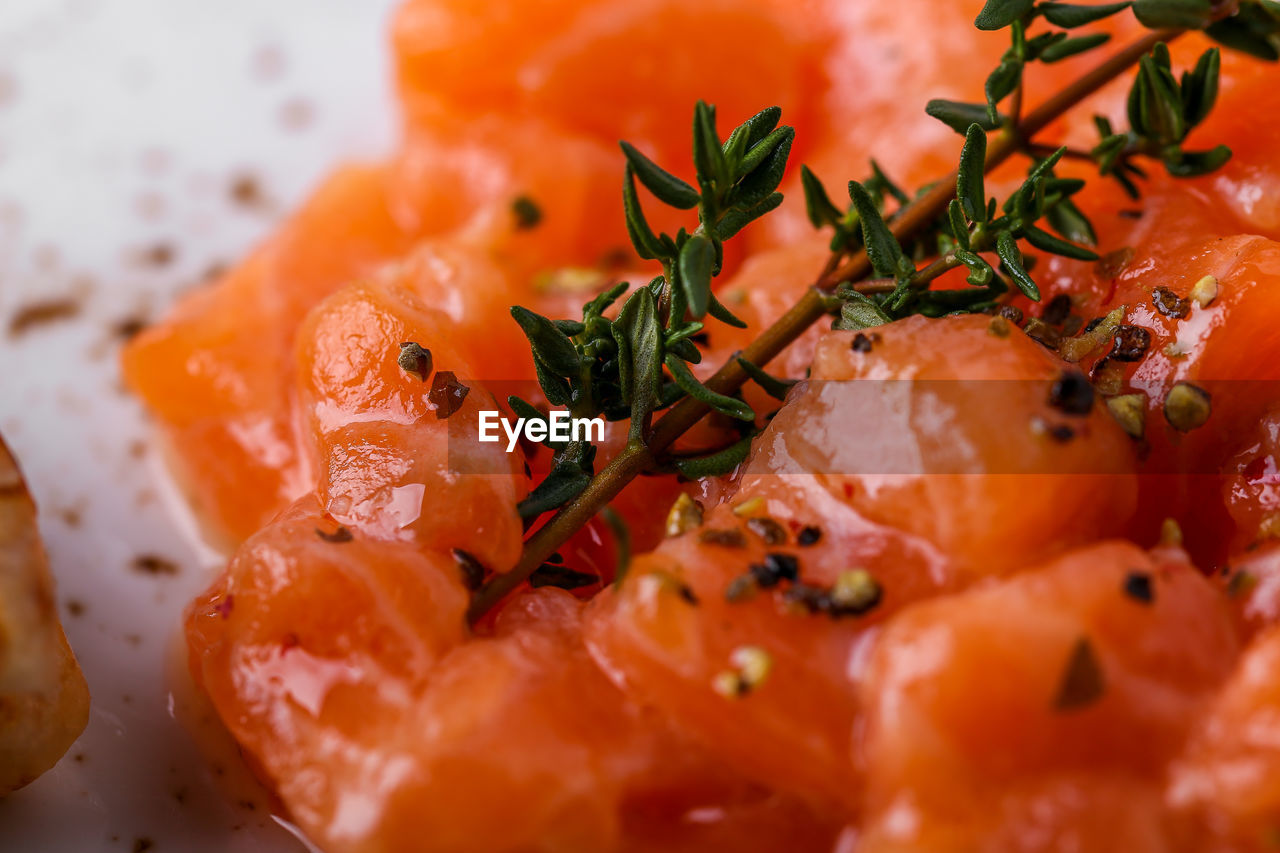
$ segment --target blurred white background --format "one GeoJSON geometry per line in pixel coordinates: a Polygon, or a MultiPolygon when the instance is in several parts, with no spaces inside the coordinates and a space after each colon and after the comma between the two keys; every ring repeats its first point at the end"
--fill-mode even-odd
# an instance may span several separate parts
{"type": "Polygon", "coordinates": [[[297,850],[300,846],[273,822],[260,795],[236,780],[235,761],[204,761],[181,717],[185,706],[177,628],[184,602],[209,581],[218,561],[188,537],[159,470],[139,405],[121,391],[116,360],[119,343],[130,327],[162,315],[175,296],[241,256],[340,159],[376,157],[388,148],[394,127],[386,33],[392,0],[5,0],[0,3],[0,432],[16,452],[37,500],[67,632],[90,683],[94,707],[87,732],[50,774],[0,804],[0,850],[10,853],[297,850]],[[174,574],[139,571],[137,556],[154,555],[176,567],[174,574]]]}

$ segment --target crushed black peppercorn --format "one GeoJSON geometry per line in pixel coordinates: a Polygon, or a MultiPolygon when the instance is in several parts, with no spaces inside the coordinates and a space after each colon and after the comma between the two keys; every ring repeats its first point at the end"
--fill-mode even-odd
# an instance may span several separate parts
{"type": "Polygon", "coordinates": [[[1072,304],[1070,297],[1065,294],[1058,294],[1047,303],[1042,312],[1041,319],[1049,325],[1058,326],[1063,324],[1071,314],[1072,304]]]}
{"type": "Polygon", "coordinates": [[[315,529],[316,535],[325,542],[336,544],[340,544],[349,542],[353,540],[353,536],[349,529],[344,526],[340,526],[330,533],[320,528],[315,529]]]}
{"type": "Polygon", "coordinates": [[[1094,269],[1095,275],[1103,279],[1109,279],[1117,277],[1125,270],[1132,260],[1135,254],[1134,249],[1130,247],[1125,247],[1102,256],[1095,264],[1094,269]]]}
{"type": "Polygon", "coordinates": [[[779,552],[771,552],[766,555],[763,563],[753,564],[748,568],[759,586],[766,589],[774,587],[783,581],[796,582],[800,573],[797,559],[792,555],[779,552]]]}
{"type": "Polygon", "coordinates": [[[1134,362],[1139,361],[1146,355],[1151,343],[1151,336],[1148,330],[1141,327],[1126,324],[1118,327],[1114,339],[1114,347],[1109,357],[1122,362],[1134,362]]]}
{"type": "Polygon", "coordinates": [[[819,542],[822,536],[820,528],[810,525],[802,528],[797,535],[797,544],[803,547],[813,546],[819,542]]]}
{"type": "Polygon", "coordinates": [[[1116,360],[1107,355],[1097,361],[1090,372],[1090,377],[1097,391],[1105,396],[1120,394],[1124,387],[1126,370],[1125,363],[1116,360]]]}
{"type": "Polygon", "coordinates": [[[1030,427],[1033,434],[1045,436],[1058,443],[1067,443],[1075,438],[1075,432],[1069,425],[1052,423],[1042,418],[1036,417],[1032,419],[1030,427]]]}
{"type": "Polygon", "coordinates": [[[459,382],[455,374],[451,371],[438,371],[435,376],[431,390],[428,395],[428,401],[435,407],[437,419],[446,419],[460,409],[469,392],[469,387],[459,382]]]}
{"type": "Polygon", "coordinates": [[[754,517],[746,521],[746,528],[757,536],[767,545],[775,545],[784,544],[787,540],[787,532],[779,523],[768,517],[754,517]]]}
{"type": "Polygon", "coordinates": [[[796,606],[810,613],[817,613],[828,612],[830,608],[829,591],[819,586],[803,583],[796,583],[787,589],[783,595],[784,601],[791,605],[796,606]]]}
{"type": "Polygon", "coordinates": [[[1061,373],[1051,386],[1048,400],[1048,404],[1068,415],[1085,416],[1091,412],[1094,402],[1094,389],[1087,377],[1077,370],[1066,370],[1061,373]]]}
{"type": "Polygon", "coordinates": [[[1031,338],[1052,351],[1057,349],[1061,341],[1061,333],[1038,318],[1029,318],[1022,330],[1031,338]]]}
{"type": "Polygon", "coordinates": [[[860,569],[841,572],[830,589],[807,583],[796,583],[787,589],[783,596],[787,603],[809,613],[824,613],[834,619],[861,616],[876,608],[882,600],[883,592],[879,583],[869,572],[860,569]]]}
{"type": "Polygon", "coordinates": [[[433,362],[431,352],[416,342],[402,342],[397,362],[402,370],[424,382],[432,372],[433,362]]]}
{"type": "Polygon", "coordinates": [[[1154,600],[1154,589],[1151,575],[1146,572],[1134,570],[1128,573],[1124,579],[1123,588],[1124,593],[1129,597],[1144,604],[1151,604],[1154,600]]]}
{"type": "Polygon", "coordinates": [[[543,214],[541,208],[530,197],[522,195],[513,200],[511,207],[515,220],[517,230],[528,230],[536,227],[542,220],[543,214]]]}
{"type": "Polygon", "coordinates": [[[734,548],[740,548],[745,547],[746,543],[745,537],[741,530],[736,528],[721,529],[710,528],[702,530],[699,534],[699,542],[706,544],[734,548]]]}
{"type": "Polygon", "coordinates": [[[1004,305],[999,310],[998,315],[1009,322],[1015,325],[1021,325],[1024,315],[1020,309],[1014,306],[1004,305]]]}
{"type": "Polygon", "coordinates": [[[1069,711],[1087,707],[1101,698],[1105,692],[1105,681],[1101,666],[1088,637],[1082,637],[1075,643],[1068,660],[1058,692],[1053,703],[1053,708],[1058,711],[1069,711]]]}
{"type": "Polygon", "coordinates": [[[872,351],[873,345],[871,340],[866,334],[859,332],[853,338],[851,344],[851,349],[855,352],[864,353],[868,353],[872,351]]]}
{"type": "Polygon", "coordinates": [[[1162,314],[1171,318],[1180,319],[1186,317],[1190,311],[1190,302],[1180,297],[1168,287],[1159,286],[1152,290],[1152,305],[1162,314]]]}

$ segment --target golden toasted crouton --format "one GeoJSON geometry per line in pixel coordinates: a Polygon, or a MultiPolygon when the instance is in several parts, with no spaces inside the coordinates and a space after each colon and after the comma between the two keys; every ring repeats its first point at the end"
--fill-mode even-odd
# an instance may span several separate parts
{"type": "Polygon", "coordinates": [[[37,530],[35,507],[11,453],[0,439],[0,797],[31,782],[57,762],[87,724],[89,701],[87,685],[59,623],[47,558],[37,530]]]}

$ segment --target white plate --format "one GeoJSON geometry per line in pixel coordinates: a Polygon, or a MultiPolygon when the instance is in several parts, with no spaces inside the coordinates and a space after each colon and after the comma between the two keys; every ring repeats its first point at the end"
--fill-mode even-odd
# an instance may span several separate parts
{"type": "Polygon", "coordinates": [[[88,730],[53,771],[0,804],[0,849],[7,853],[129,851],[294,851],[301,848],[273,819],[253,789],[236,780],[234,755],[217,762],[225,776],[216,774],[178,717],[183,693],[175,688],[177,624],[185,602],[210,579],[218,561],[190,538],[164,489],[140,406],[120,390],[115,326],[126,319],[156,316],[214,265],[235,261],[339,159],[376,156],[389,146],[393,126],[386,31],[392,0],[3,0],[0,4],[0,430],[15,452],[37,499],[67,633],[90,682],[93,706],[88,730]],[[64,300],[80,313],[11,333],[10,319],[33,303],[64,300]],[[175,575],[147,574],[132,567],[137,555],[159,555],[179,567],[175,575]],[[249,176],[263,189],[264,202],[247,205],[232,198],[234,184],[249,176]]]}

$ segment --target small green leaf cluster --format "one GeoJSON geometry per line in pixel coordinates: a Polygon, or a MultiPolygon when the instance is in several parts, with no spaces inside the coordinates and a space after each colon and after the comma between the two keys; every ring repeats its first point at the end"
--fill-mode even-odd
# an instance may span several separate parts
{"type": "Polygon", "coordinates": [[[1220,62],[1219,52],[1215,47],[1203,53],[1193,70],[1183,73],[1180,80],[1173,75],[1168,47],[1162,43],[1142,59],[1127,100],[1128,132],[1117,133],[1106,117],[1094,116],[1101,140],[1091,152],[1102,174],[1114,176],[1134,199],[1139,195],[1135,179],[1145,176],[1143,170],[1132,162],[1137,154],[1159,159],[1171,175],[1182,177],[1201,175],[1216,170],[1230,159],[1231,151],[1225,144],[1201,151],[1186,151],[1182,144],[1190,132],[1208,116],[1217,98],[1220,62]]]}
{"type": "Polygon", "coordinates": [[[1254,2],[1242,2],[1236,14],[1210,24],[1205,29],[1206,34],[1227,48],[1243,52],[1267,61],[1280,60],[1280,0],[1254,0],[1254,2]]]}
{"type": "Polygon", "coordinates": [[[776,191],[781,182],[794,137],[794,128],[778,125],[782,111],[775,106],[762,111],[738,126],[723,143],[717,133],[714,107],[699,101],[694,110],[693,148],[697,188],[664,170],[628,143],[620,143],[627,160],[623,195],[627,229],[634,247],[641,258],[661,261],[667,286],[662,295],[662,314],[682,323],[687,313],[695,322],[708,314],[732,323],[732,316],[714,300],[710,280],[718,274],[723,260],[723,242],[782,203],[782,194],[776,191]],[[681,210],[697,208],[699,225],[691,235],[682,228],[675,236],[654,233],[646,220],[636,187],[637,180],[661,202],[681,210]]]}
{"type": "MultiPolygon", "coordinates": [[[[1280,0],[1243,0],[1234,14],[1222,18],[1220,4],[1209,0],[1136,0],[1092,5],[1028,0],[988,0],[974,22],[982,30],[1010,29],[1011,44],[985,82],[986,105],[936,99],[928,103],[925,111],[962,134],[974,122],[991,131],[1019,117],[1001,115],[998,105],[1021,87],[1025,66],[1034,61],[1053,63],[1098,47],[1110,40],[1107,33],[1072,36],[1067,31],[1099,21],[1131,7],[1138,21],[1149,28],[1198,29],[1227,47],[1268,60],[1280,59],[1280,0]],[[1059,29],[1029,36],[1027,31],[1039,17],[1059,29]]],[[[1196,152],[1183,157],[1171,148],[1165,163],[1180,175],[1198,174],[1219,167],[1228,155],[1224,151],[1196,152]]],[[[1143,68],[1144,105],[1158,104],[1179,85],[1172,80],[1167,67],[1143,68]]],[[[1159,126],[1167,146],[1180,143],[1182,138],[1171,140],[1180,123],[1174,116],[1149,115],[1159,126]]]]}
{"type": "MultiPolygon", "coordinates": [[[[642,443],[653,413],[689,394],[750,428],[756,413],[740,399],[716,393],[698,380],[688,366],[702,360],[696,341],[708,315],[732,325],[744,325],[712,294],[711,281],[721,272],[724,242],[781,203],[780,186],[794,136],[793,128],[779,125],[781,110],[774,106],[751,117],[722,141],[717,133],[714,107],[699,101],[694,110],[693,143],[697,188],[663,169],[627,142],[620,143],[626,159],[622,201],[629,235],[640,257],[661,262],[664,273],[630,294],[613,320],[605,314],[630,287],[624,282],[600,294],[583,307],[582,321],[552,320],[517,305],[510,311],[529,341],[539,385],[551,406],[567,406],[572,416],[630,420],[629,441],[642,443]],[[699,224],[691,234],[683,228],[675,235],[654,232],[644,214],[637,183],[666,205],[681,210],[697,210],[699,224]]],[[[561,506],[586,488],[594,472],[595,447],[585,442],[546,442],[554,452],[551,472],[518,507],[523,517],[531,518],[561,506]]],[[[683,461],[683,465],[703,476],[745,452],[745,443],[707,457],[683,461]]],[[[508,403],[521,417],[547,419],[533,404],[513,396],[508,403]]]]}
{"type": "Polygon", "coordinates": [[[981,30],[1010,29],[1011,44],[985,82],[985,105],[937,99],[927,103],[926,112],[963,135],[971,124],[979,124],[984,130],[995,130],[1004,123],[1017,121],[1018,115],[1003,116],[998,105],[1021,87],[1026,66],[1033,62],[1054,63],[1099,47],[1109,41],[1110,36],[1104,32],[1073,36],[1068,31],[1109,17],[1129,8],[1130,2],[1084,5],[1055,2],[1036,3],[1032,0],[988,0],[974,23],[981,30]],[[1060,29],[1029,36],[1028,28],[1040,17],[1060,29]]]}
{"type": "Polygon", "coordinates": [[[1009,290],[1010,283],[1033,301],[1041,297],[1018,243],[1022,240],[1041,251],[1079,259],[1097,259],[1096,253],[1071,241],[1094,243],[1092,227],[1070,198],[1085,186],[1083,180],[1057,177],[1052,170],[1067,150],[1063,148],[1034,164],[1022,185],[1001,205],[985,192],[986,132],[976,122],[968,127],[957,173],[957,192],[936,230],[938,258],[921,270],[909,259],[865,188],[857,182],[849,183],[850,198],[859,215],[867,254],[875,274],[894,283],[888,293],[864,294],[848,283],[836,291],[843,301],[836,327],[855,329],[880,325],[911,313],[933,316],[980,311],[994,307],[998,298],[1009,290]],[[930,291],[927,286],[942,273],[962,266],[968,269],[968,289],[930,291]],[[998,270],[984,254],[995,254],[998,270]],[[1058,235],[1040,227],[1042,220],[1058,235]]]}
{"type": "MultiPolygon", "coordinates": [[[[832,252],[852,253],[862,248],[862,232],[858,211],[853,205],[842,211],[832,202],[821,180],[806,164],[801,166],[801,182],[805,196],[807,217],[815,228],[832,227],[834,231],[830,246],[832,252]]],[[[888,199],[893,198],[900,210],[912,201],[911,197],[887,176],[875,160],[870,160],[872,175],[860,183],[871,196],[878,210],[885,215],[888,199]]]]}

